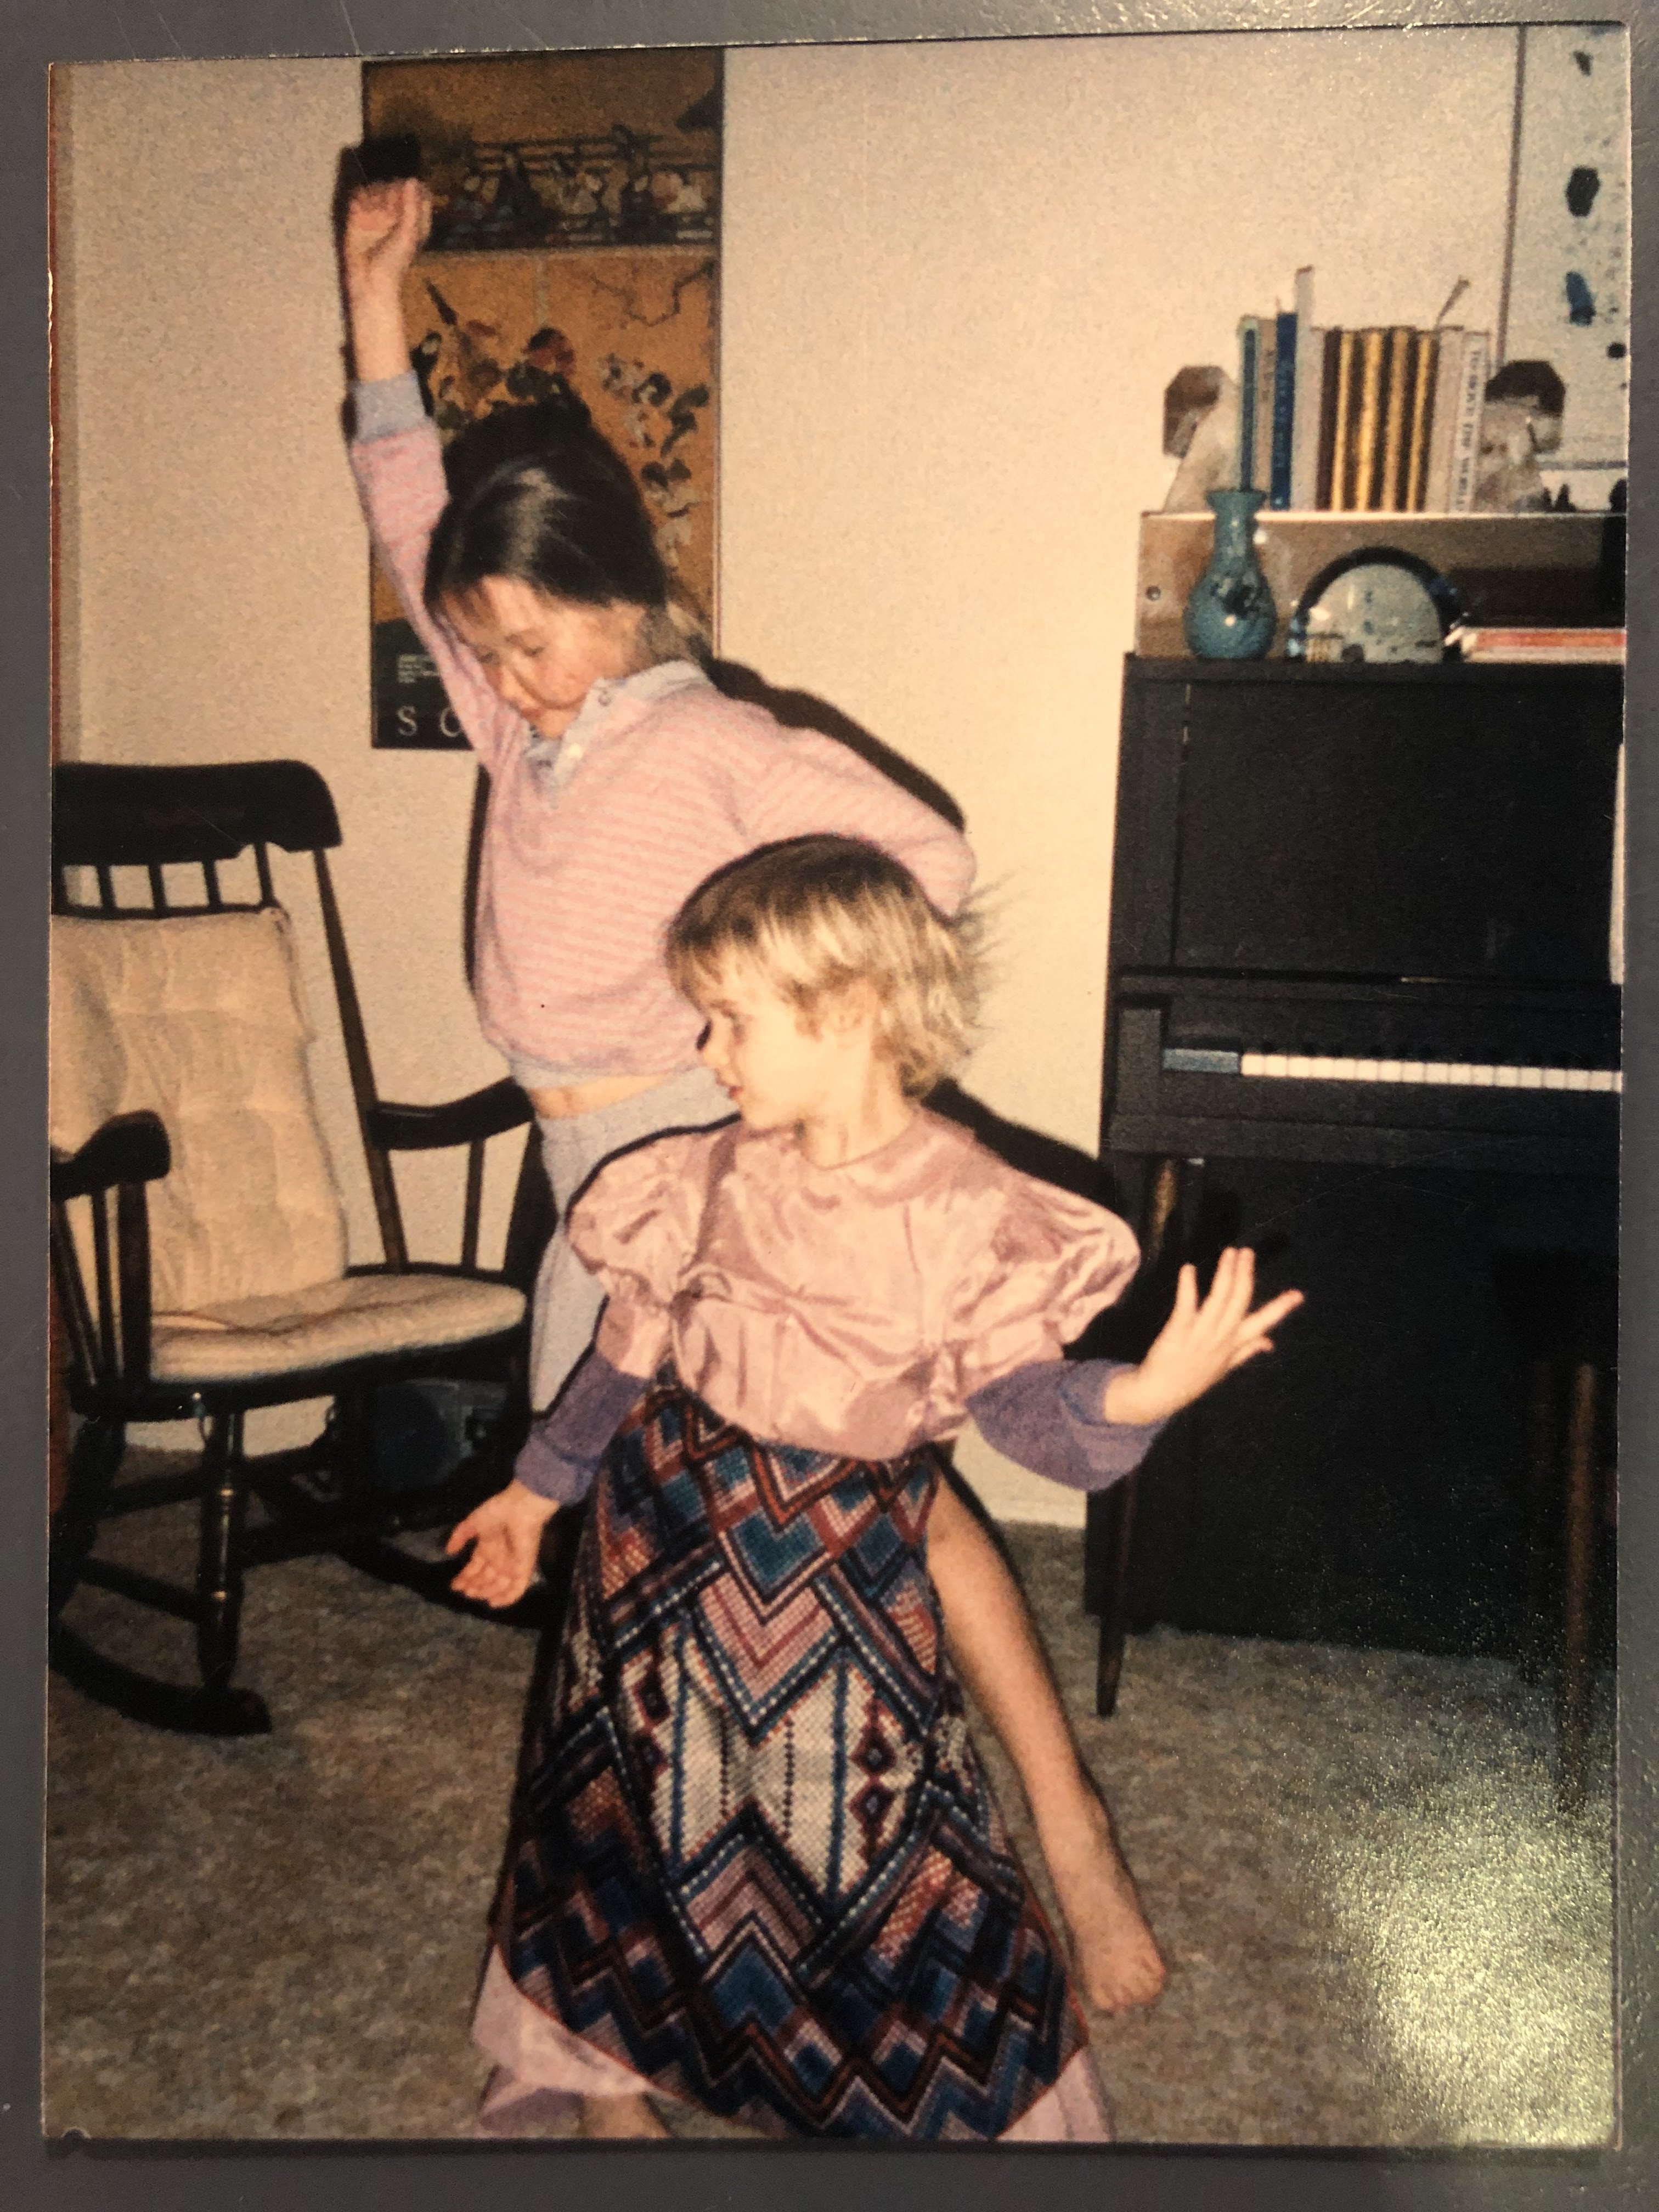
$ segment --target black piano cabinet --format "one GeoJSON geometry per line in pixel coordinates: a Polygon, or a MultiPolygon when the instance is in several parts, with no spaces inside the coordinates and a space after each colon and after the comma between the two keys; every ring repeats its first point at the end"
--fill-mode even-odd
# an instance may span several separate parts
{"type": "MultiPolygon", "coordinates": [[[[1182,1256],[1200,1248],[1206,1163],[1260,1176],[1288,1167],[1399,1176],[1401,1189],[1465,1175],[1484,1192],[1521,1193],[1575,1245],[1582,1220],[1608,1223],[1617,1168],[1620,989],[1609,962],[1616,787],[1622,732],[1622,669],[1567,664],[1322,665],[1146,659],[1126,661],[1114,847],[1101,1153],[1113,1189],[1139,1220],[1144,1269],[1112,1346],[1132,1353],[1156,1325],[1182,1256]]],[[[1085,1598],[1102,1620],[1097,1710],[1112,1711],[1122,1662],[1138,1485],[1133,1480],[1090,1500],[1085,1598]]]]}

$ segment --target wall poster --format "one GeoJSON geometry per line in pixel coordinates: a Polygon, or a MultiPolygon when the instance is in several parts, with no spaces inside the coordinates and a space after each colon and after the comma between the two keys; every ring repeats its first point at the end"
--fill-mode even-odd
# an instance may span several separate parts
{"type": "Polygon", "coordinates": [[[1504,359],[1547,361],[1566,387],[1559,445],[1544,464],[1551,484],[1571,484],[1574,503],[1588,511],[1607,507],[1612,485],[1627,470],[1629,393],[1631,166],[1630,59],[1626,30],[1618,23],[1530,24],[1519,27],[1520,69],[1511,276],[1502,337],[1504,359]]]}
{"type": "MultiPolygon", "coordinates": [[[[713,623],[715,567],[716,316],[721,80],[718,52],[657,51],[368,64],[363,70],[365,139],[407,140],[436,202],[431,238],[407,278],[404,301],[411,362],[441,437],[494,410],[573,392],[636,472],[668,570],[713,623]]],[[[373,742],[377,747],[460,748],[465,744],[434,670],[376,560],[371,579],[373,742]]]]}

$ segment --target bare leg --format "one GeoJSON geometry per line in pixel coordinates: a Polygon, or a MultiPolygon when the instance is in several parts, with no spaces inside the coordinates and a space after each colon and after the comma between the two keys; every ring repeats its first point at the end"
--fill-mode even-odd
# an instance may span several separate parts
{"type": "Polygon", "coordinates": [[[1018,1774],[1071,1936],[1079,1978],[1092,2003],[1109,2013],[1149,2003],[1159,1995],[1168,1973],[1115,1840],[1109,1810],[1084,1767],[1027,1608],[995,1545],[948,1484],[941,1484],[928,1522],[928,1563],[942,1605],[949,1644],[964,1681],[1006,1748],[1018,1774]]]}
{"type": "Polygon", "coordinates": [[[583,2096],[578,2131],[586,2139],[666,2139],[670,2131],[643,2094],[613,2097],[583,2096]]]}

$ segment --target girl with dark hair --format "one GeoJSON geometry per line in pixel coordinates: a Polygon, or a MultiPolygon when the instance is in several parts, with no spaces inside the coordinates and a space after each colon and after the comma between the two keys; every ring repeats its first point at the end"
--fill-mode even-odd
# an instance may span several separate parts
{"type": "MultiPolygon", "coordinates": [[[[599,606],[616,602],[643,609],[647,633],[668,614],[671,584],[635,478],[608,441],[593,428],[586,407],[572,394],[567,398],[499,409],[470,425],[452,441],[443,458],[451,497],[431,535],[422,598],[435,618],[476,599],[490,579],[514,579],[551,601],[599,606]]],[[[673,659],[701,643],[687,609],[683,629],[670,627],[646,638],[645,649],[673,659]]]]}
{"type": "MultiPolygon", "coordinates": [[[[353,465],[376,545],[491,782],[478,878],[473,983],[482,1027],[533,1103],[561,1221],[541,1269],[532,1312],[532,1402],[538,1411],[555,1403],[590,1348],[605,1289],[570,1247],[566,1224],[572,1202],[605,1162],[664,1133],[704,1128],[731,1117],[731,1101],[696,1054],[701,1017],[674,988],[664,963],[664,933],[679,905],[709,871],[775,841],[826,833],[871,842],[902,864],[943,915],[959,911],[973,876],[973,854],[955,829],[840,744],[720,695],[704,672],[694,617],[675,597],[629,469],[575,408],[557,406],[488,418],[454,441],[446,465],[409,362],[402,283],[430,224],[430,195],[408,180],[360,188],[346,208],[341,262],[356,370],[353,465]]],[[[1023,1603],[996,1548],[948,1486],[932,1515],[929,1545],[952,1647],[1018,1767],[1070,1929],[1083,1988],[1108,2010],[1152,2000],[1165,1972],[1100,1799],[1081,1764],[1023,1603]]]]}
{"type": "MultiPolygon", "coordinates": [[[[491,778],[478,880],[473,983],[482,1026],[535,1105],[559,1214],[603,1158],[655,1133],[723,1119],[727,1104],[696,1057],[696,1022],[662,969],[661,931],[678,903],[710,867],[772,839],[823,830],[869,838],[902,859],[946,910],[959,905],[972,878],[972,854],[951,825],[838,744],[813,732],[785,731],[762,709],[724,698],[705,675],[696,614],[672,588],[634,476],[574,403],[501,410],[462,431],[442,457],[410,370],[402,307],[402,280],[430,225],[431,196],[416,180],[362,187],[346,208],[342,264],[356,375],[353,465],[376,542],[412,623],[435,661],[455,714],[491,778]]],[[[537,1408],[550,1403],[591,1340],[601,1295],[559,1231],[544,1262],[534,1304],[531,1395],[537,1408]]]]}

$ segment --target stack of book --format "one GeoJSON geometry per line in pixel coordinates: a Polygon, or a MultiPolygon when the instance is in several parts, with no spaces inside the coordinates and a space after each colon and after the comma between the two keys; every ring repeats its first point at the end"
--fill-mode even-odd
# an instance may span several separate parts
{"type": "Polygon", "coordinates": [[[1264,491],[1272,508],[1333,512],[1462,513],[1473,508],[1485,389],[1490,370],[1490,334],[1457,326],[1322,329],[1313,323],[1312,270],[1297,270],[1293,311],[1240,319],[1238,483],[1264,491]]]}

